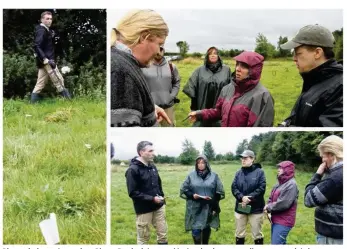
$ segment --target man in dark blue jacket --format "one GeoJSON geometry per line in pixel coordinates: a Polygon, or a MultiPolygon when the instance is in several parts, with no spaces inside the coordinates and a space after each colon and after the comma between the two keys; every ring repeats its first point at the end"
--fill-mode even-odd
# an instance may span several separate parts
{"type": "Polygon", "coordinates": [[[236,200],[235,210],[236,232],[236,244],[245,244],[246,228],[248,221],[250,222],[253,239],[255,244],[263,244],[263,235],[262,231],[263,217],[263,211],[265,204],[264,196],[266,187],[266,180],[264,172],[261,168],[261,164],[254,163],[255,155],[253,151],[249,150],[245,150],[241,155],[242,168],[236,172],[231,188],[232,193],[236,200]]]}
{"type": "Polygon", "coordinates": [[[64,80],[55,62],[54,41],[54,31],[50,29],[52,22],[52,12],[46,11],[41,14],[41,23],[36,26],[35,31],[34,50],[35,52],[36,62],[38,69],[38,77],[37,82],[33,91],[31,95],[31,102],[34,103],[39,100],[39,94],[45,86],[49,78],[50,78],[52,82],[59,92],[64,98],[71,99],[71,97],[68,91],[64,85],[64,80]]]}
{"type": "Polygon", "coordinates": [[[125,173],[129,197],[132,198],[136,215],[137,237],[137,244],[147,244],[150,238],[150,227],[151,223],[155,227],[157,234],[157,240],[158,244],[167,244],[167,225],[165,215],[165,209],[164,192],[163,194],[161,179],[158,173],[156,166],[153,164],[154,154],[152,143],[147,141],[142,141],[137,146],[137,150],[139,157],[132,158],[129,168],[125,173]]]}

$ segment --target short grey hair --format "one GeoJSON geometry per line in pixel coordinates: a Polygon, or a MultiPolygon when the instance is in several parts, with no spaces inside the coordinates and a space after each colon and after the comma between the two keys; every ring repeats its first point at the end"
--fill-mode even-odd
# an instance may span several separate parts
{"type": "Polygon", "coordinates": [[[146,146],[150,146],[154,145],[150,142],[148,141],[142,141],[138,143],[137,146],[137,152],[140,157],[140,151],[144,150],[146,146]]]}
{"type": "Polygon", "coordinates": [[[51,15],[52,17],[52,12],[48,11],[44,11],[46,12],[41,13],[41,18],[42,20],[44,16],[47,15],[51,15]]]}

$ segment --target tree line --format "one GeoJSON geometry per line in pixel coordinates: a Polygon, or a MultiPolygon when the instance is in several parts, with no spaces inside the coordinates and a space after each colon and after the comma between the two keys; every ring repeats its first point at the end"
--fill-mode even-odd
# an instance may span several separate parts
{"type": "MultiPolygon", "coordinates": [[[[186,138],[182,143],[182,151],[178,157],[174,157],[165,155],[157,155],[154,160],[154,163],[169,164],[194,165],[196,159],[200,153],[205,155],[213,164],[226,164],[234,161],[239,160],[239,156],[244,150],[249,149],[255,152],[257,162],[266,164],[275,165],[282,161],[288,160],[292,161],[306,170],[311,171],[316,170],[317,166],[322,162],[317,149],[320,142],[326,137],[333,134],[343,137],[343,131],[333,132],[327,132],[323,131],[315,132],[284,132],[272,132],[262,133],[258,135],[253,135],[249,142],[246,138],[239,143],[235,152],[228,152],[224,154],[216,153],[211,141],[205,141],[201,152],[194,146],[193,142],[186,138]]],[[[114,163],[120,163],[120,160],[115,160],[114,163]]]]}
{"type": "MultiPolygon", "coordinates": [[[[285,58],[293,56],[291,50],[284,50],[279,47],[283,44],[289,41],[287,36],[279,36],[276,46],[271,43],[263,33],[259,33],[256,38],[256,43],[255,52],[256,52],[264,56],[265,59],[278,58],[285,58]]],[[[339,30],[334,30],[333,34],[335,38],[335,46],[334,51],[336,60],[340,60],[343,59],[343,27],[339,30]]],[[[191,56],[192,57],[197,57],[199,58],[205,55],[203,53],[195,52],[191,54],[188,54],[189,46],[188,42],[184,41],[180,41],[176,43],[179,50],[179,54],[183,57],[191,56]]],[[[234,49],[228,49],[219,48],[219,52],[220,56],[225,57],[234,57],[238,55],[245,50],[234,49]]],[[[176,53],[166,53],[169,55],[172,55],[176,53]]]]}

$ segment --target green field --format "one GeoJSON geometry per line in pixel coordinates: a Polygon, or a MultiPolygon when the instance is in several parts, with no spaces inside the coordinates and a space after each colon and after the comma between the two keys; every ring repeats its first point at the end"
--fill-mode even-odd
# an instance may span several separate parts
{"type": "Polygon", "coordinates": [[[39,228],[39,222],[49,217],[49,213],[56,213],[60,237],[60,244],[104,244],[106,239],[106,148],[105,144],[106,136],[105,122],[106,116],[104,100],[76,99],[70,102],[59,99],[49,99],[41,103],[32,105],[28,101],[12,100],[4,100],[3,161],[3,170],[4,174],[3,191],[4,200],[3,205],[3,244],[46,244],[39,228]],[[91,148],[87,148],[86,144],[90,144],[91,148]]]}
{"type": "MultiPolygon", "coordinates": [[[[169,197],[167,200],[166,215],[168,224],[168,236],[169,244],[193,244],[191,233],[185,232],[184,224],[185,204],[185,200],[179,197],[179,191],[180,187],[188,173],[193,170],[193,167],[183,166],[171,166],[157,165],[163,184],[163,188],[165,195],[169,197]]],[[[111,198],[111,244],[136,244],[136,236],[135,215],[131,199],[128,197],[124,173],[128,167],[114,166],[112,175],[111,198]]],[[[210,244],[235,244],[235,233],[234,210],[235,200],[231,193],[231,184],[236,171],[241,166],[235,163],[227,165],[212,165],[212,170],[220,175],[226,194],[226,198],[220,202],[221,206],[221,227],[217,232],[213,231],[210,240],[210,244]]],[[[290,233],[287,239],[287,244],[315,244],[314,217],[314,209],[306,208],[303,203],[303,196],[305,187],[312,175],[311,173],[296,171],[296,180],[300,191],[299,196],[296,224],[290,233]]],[[[264,169],[267,180],[267,185],[265,197],[267,199],[273,186],[277,181],[276,177],[277,169],[265,164],[264,169]]],[[[264,220],[263,232],[265,245],[270,243],[270,225],[268,221],[264,220]]],[[[254,244],[250,231],[249,225],[245,244],[254,244]]],[[[156,239],[155,230],[151,227],[151,235],[150,244],[156,244],[156,239]]]]}
{"type": "MultiPolygon", "coordinates": [[[[260,82],[269,90],[275,101],[275,113],[274,126],[276,126],[289,116],[291,110],[295,103],[295,102],[301,91],[302,85],[302,80],[293,61],[287,60],[273,60],[271,61],[265,61],[264,64],[261,80],[260,82]]],[[[187,116],[190,111],[190,99],[182,91],[184,86],[188,81],[194,70],[203,64],[203,60],[189,58],[182,61],[174,63],[178,68],[181,79],[181,85],[178,97],[181,101],[180,103],[175,105],[176,125],[180,127],[187,127],[192,125],[187,121],[182,122],[187,116]]],[[[230,59],[226,60],[223,60],[224,64],[229,65],[233,72],[235,68],[235,61],[230,59]]]]}

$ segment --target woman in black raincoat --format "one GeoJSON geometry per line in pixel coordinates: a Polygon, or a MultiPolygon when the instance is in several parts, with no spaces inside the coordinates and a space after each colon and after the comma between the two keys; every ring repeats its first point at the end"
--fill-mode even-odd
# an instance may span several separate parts
{"type": "Polygon", "coordinates": [[[220,226],[219,212],[220,213],[219,201],[225,197],[225,195],[222,183],[216,173],[212,172],[207,158],[203,155],[197,158],[196,161],[195,170],[188,175],[181,187],[180,192],[180,196],[186,200],[185,227],[186,231],[192,231],[192,236],[195,244],[208,244],[211,232],[211,227],[217,230],[220,226]]]}
{"type": "MultiPolygon", "coordinates": [[[[184,87],[183,91],[191,100],[191,105],[190,107],[191,111],[206,109],[215,108],[216,103],[222,89],[225,86],[231,82],[231,71],[229,66],[223,64],[216,47],[210,47],[207,51],[204,63],[204,65],[197,68],[189,79],[188,83],[184,87]]],[[[198,127],[211,127],[220,126],[220,121],[196,121],[193,126],[198,127]]]]}

